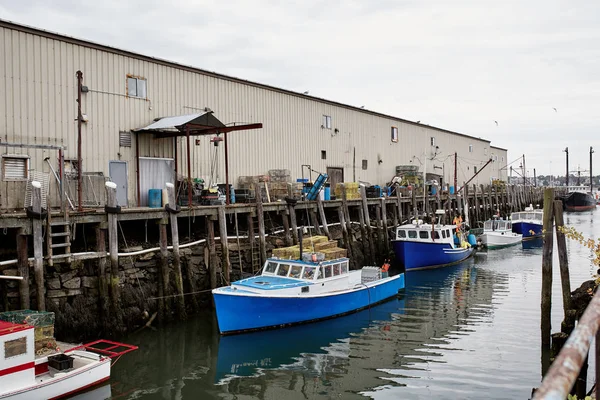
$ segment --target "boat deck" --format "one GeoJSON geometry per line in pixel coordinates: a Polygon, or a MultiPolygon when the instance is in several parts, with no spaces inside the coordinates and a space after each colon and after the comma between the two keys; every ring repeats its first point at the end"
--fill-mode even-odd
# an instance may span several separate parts
{"type": "Polygon", "coordinates": [[[285,289],[302,286],[311,285],[314,283],[284,277],[260,275],[262,276],[258,276],[249,278],[233,283],[237,286],[242,286],[255,289],[269,290],[285,289]]]}

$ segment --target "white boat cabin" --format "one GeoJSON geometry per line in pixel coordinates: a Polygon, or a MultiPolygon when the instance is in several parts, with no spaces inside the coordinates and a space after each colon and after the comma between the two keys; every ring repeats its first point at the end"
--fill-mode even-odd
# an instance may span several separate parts
{"type": "Polygon", "coordinates": [[[491,232],[495,231],[502,232],[511,232],[512,230],[512,223],[511,221],[503,220],[498,220],[494,219],[496,220],[489,220],[484,222],[484,232],[491,232]]]}
{"type": "Polygon", "coordinates": [[[543,225],[543,209],[534,209],[530,206],[525,208],[525,211],[521,212],[516,212],[511,214],[511,219],[513,224],[519,222],[525,222],[529,223],[543,225]]]}
{"type": "Polygon", "coordinates": [[[318,263],[309,263],[295,260],[275,259],[272,258],[267,260],[262,272],[262,276],[272,276],[283,277],[306,280],[310,281],[330,278],[342,275],[347,275],[349,271],[349,263],[348,259],[339,259],[330,261],[326,261],[318,263]]]}
{"type": "Polygon", "coordinates": [[[454,233],[456,229],[456,225],[439,225],[423,224],[422,221],[415,221],[412,223],[398,226],[396,230],[396,240],[405,241],[430,243],[434,242],[439,243],[446,243],[454,244],[454,233]]]}
{"type": "Polygon", "coordinates": [[[34,328],[32,326],[12,324],[8,322],[0,321],[0,397],[4,393],[34,384],[35,380],[34,328]]]}

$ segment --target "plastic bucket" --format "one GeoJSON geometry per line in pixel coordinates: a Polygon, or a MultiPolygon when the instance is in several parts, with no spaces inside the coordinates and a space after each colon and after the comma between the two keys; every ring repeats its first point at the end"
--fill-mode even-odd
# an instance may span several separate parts
{"type": "Polygon", "coordinates": [[[431,189],[431,193],[432,195],[436,195],[437,191],[437,188],[434,186],[432,186],[431,189]]]}
{"type": "Polygon", "coordinates": [[[148,192],[148,207],[153,208],[161,208],[162,206],[162,189],[150,189],[148,192]]]}
{"type": "Polygon", "coordinates": [[[324,186],[324,200],[329,201],[327,200],[331,200],[331,189],[329,184],[326,184],[325,188],[324,186]]]}
{"type": "Polygon", "coordinates": [[[449,188],[449,192],[450,194],[454,194],[455,193],[455,189],[454,186],[450,186],[449,188]]]}

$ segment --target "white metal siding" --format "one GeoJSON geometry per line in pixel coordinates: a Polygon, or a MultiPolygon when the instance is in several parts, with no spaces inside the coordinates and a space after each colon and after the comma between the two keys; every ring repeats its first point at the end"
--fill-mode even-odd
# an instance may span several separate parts
{"type": "MultiPolygon", "coordinates": [[[[431,156],[430,136],[435,136],[439,151],[434,160],[427,161],[429,173],[444,171],[444,182],[453,181],[454,165],[453,154],[457,151],[459,158],[459,183],[472,177],[474,166],[481,167],[489,157],[490,141],[459,135],[323,101],[305,96],[292,94],[129,56],[6,27],[0,27],[0,84],[0,138],[13,143],[66,145],[65,158],[77,158],[77,91],[76,70],[83,71],[83,82],[91,91],[82,95],[82,110],[90,120],[82,126],[83,171],[101,172],[108,176],[108,160],[124,160],[134,167],[136,140],[142,157],[174,158],[173,139],[155,139],[149,134],[132,136],[132,147],[120,147],[120,133],[146,125],[158,117],[187,114],[209,107],[222,122],[263,123],[263,129],[228,133],[230,181],[236,185],[238,176],[264,174],[270,169],[290,169],[293,178],[300,177],[302,164],[309,164],[317,171],[326,171],[327,167],[343,167],[345,179],[384,184],[392,179],[397,165],[423,162],[425,156],[431,156]],[[127,97],[126,86],[128,74],[147,79],[147,99],[127,97]],[[322,129],[323,115],[331,115],[332,129],[322,129]],[[391,142],[391,126],[398,127],[398,143],[391,142]],[[362,170],[361,162],[368,159],[368,170],[362,170]],[[321,160],[321,150],[327,151],[327,160],[321,160]],[[472,143],[474,152],[467,152],[472,143]]],[[[224,162],[223,143],[215,150],[208,137],[199,137],[199,146],[192,137],[191,153],[192,175],[210,181],[212,158],[217,157],[215,174],[224,182],[224,162]]],[[[57,151],[31,149],[31,169],[50,172],[44,158],[48,156],[56,167],[57,151]]],[[[178,138],[179,174],[187,175],[186,138],[178,138]]],[[[129,200],[137,199],[136,173],[133,169],[129,175],[129,200]]],[[[486,183],[498,173],[486,168],[473,183],[486,183]]]]}

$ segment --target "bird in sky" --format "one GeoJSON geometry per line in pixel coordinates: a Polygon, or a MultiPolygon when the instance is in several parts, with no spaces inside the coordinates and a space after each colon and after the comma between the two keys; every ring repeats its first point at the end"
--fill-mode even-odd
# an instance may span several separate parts
{"type": "Polygon", "coordinates": [[[557,109],[555,108],[552,109],[556,112],[557,112],[557,109]]]}
{"type": "Polygon", "coordinates": [[[494,121],[497,126],[498,126],[498,122],[496,121],[494,121]]]}

